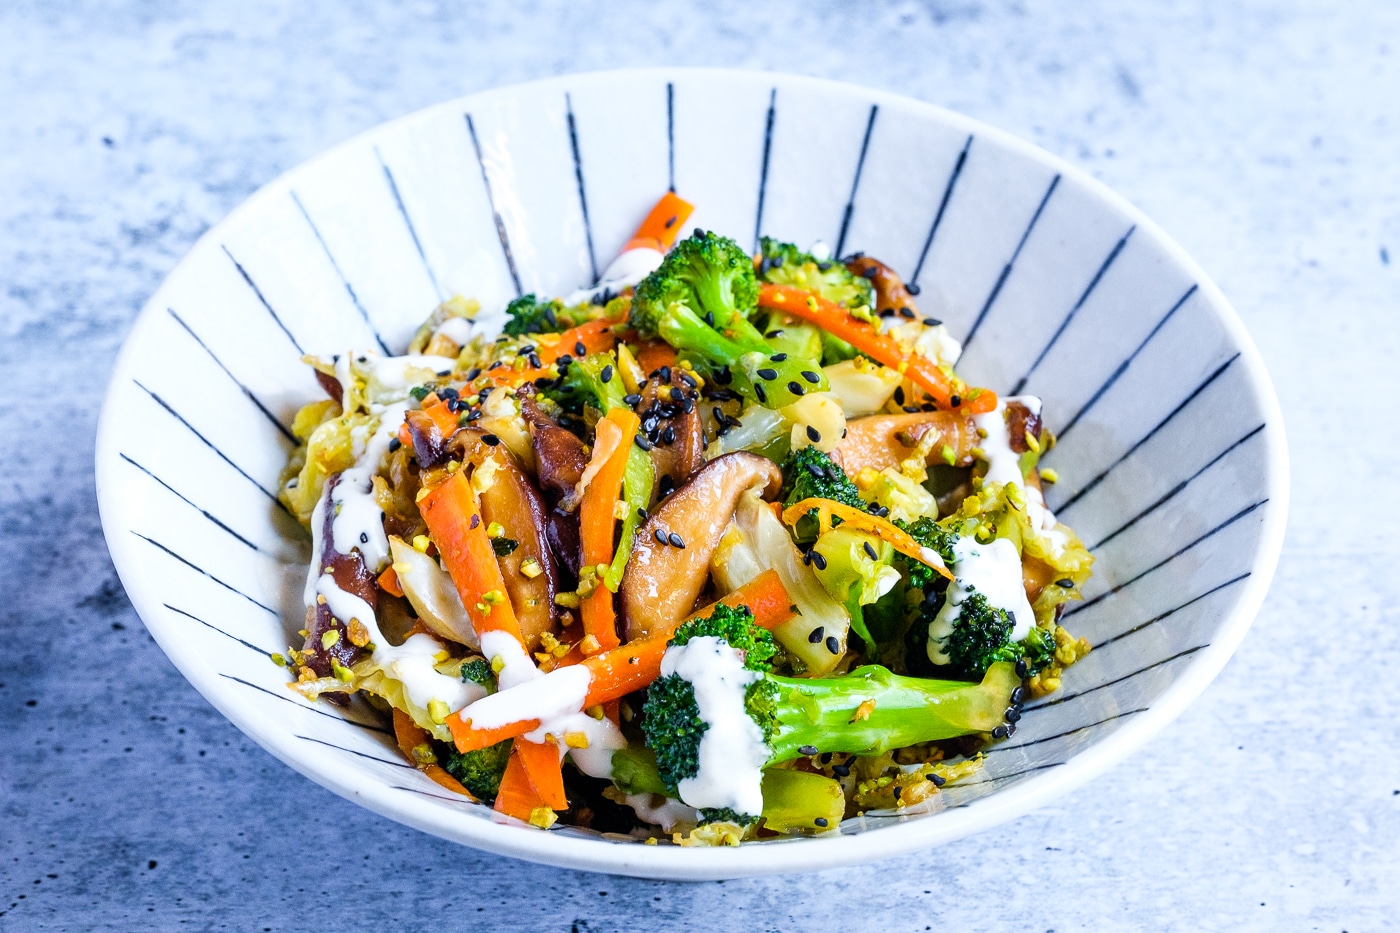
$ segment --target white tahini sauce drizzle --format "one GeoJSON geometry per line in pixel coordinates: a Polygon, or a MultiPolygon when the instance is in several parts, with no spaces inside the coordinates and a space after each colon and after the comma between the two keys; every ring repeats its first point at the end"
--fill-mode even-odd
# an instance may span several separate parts
{"type": "Polygon", "coordinates": [[[744,667],[742,654],[717,637],[704,636],[691,639],[686,645],[668,647],[661,663],[661,676],[677,674],[692,684],[701,718],[708,725],[699,743],[697,775],[680,781],[677,788],[683,802],[696,808],[728,808],[742,814],[760,814],[763,803],[761,788],[762,768],[770,755],[761,729],[747,714],[744,703],[745,689],[761,675],[744,667]]]}
{"type": "MultiPolygon", "coordinates": [[[[378,626],[374,611],[365,600],[340,588],[323,566],[325,509],[332,508],[331,537],[335,550],[346,555],[357,548],[367,569],[376,574],[391,560],[388,540],[383,528],[383,514],[373,492],[372,477],[378,472],[409,406],[405,401],[369,405],[379,419],[371,431],[367,425],[354,433],[356,462],[341,474],[334,488],[319,501],[312,515],[313,557],[303,600],[310,607],[322,596],[333,616],[348,625],[352,619],[365,626],[374,649],[370,660],[389,676],[401,682],[409,702],[424,710],[435,698],[455,710],[484,695],[484,688],[436,671],[432,666],[445,647],[442,642],[427,634],[412,635],[402,646],[391,646],[378,626]]],[[[353,387],[350,359],[365,360],[371,387],[390,397],[405,394],[414,383],[408,375],[416,370],[423,376],[454,367],[455,361],[446,358],[419,356],[387,358],[368,353],[358,355],[346,353],[337,360],[336,372],[348,394],[353,387]]]]}
{"type": "Polygon", "coordinates": [[[540,671],[512,634],[489,630],[480,637],[483,656],[495,663],[498,657],[501,665],[497,675],[500,692],[476,702],[463,716],[480,728],[491,728],[521,721],[540,720],[540,726],[524,736],[528,741],[541,742],[552,736],[562,755],[568,753],[580,771],[595,777],[610,778],[612,751],[625,747],[627,743],[617,726],[605,718],[597,720],[583,712],[590,680],[587,668],[575,665],[545,673],[540,671]],[[587,740],[586,747],[568,748],[565,738],[572,734],[582,734],[587,740]]]}
{"type": "Polygon", "coordinates": [[[1058,556],[1067,543],[1066,534],[1057,528],[1058,521],[1046,505],[1041,490],[1026,484],[1020,468],[1019,455],[1012,450],[1004,411],[1008,402],[1019,402],[1037,416],[1041,413],[1041,400],[1033,395],[1000,399],[997,406],[992,412],[974,416],[974,422],[986,435],[981,444],[988,467],[984,482],[1001,483],[1015,482],[1021,487],[1027,506],[1027,513],[1032,527],[1049,545],[1052,554],[1058,556]]]}
{"type": "Polygon", "coordinates": [[[672,832],[683,826],[693,826],[699,823],[700,815],[696,809],[679,801],[661,795],[645,793],[626,795],[624,799],[643,821],[661,826],[665,832],[672,832]]]}
{"type": "Polygon", "coordinates": [[[644,246],[622,252],[606,269],[595,286],[577,290],[561,299],[565,306],[570,306],[590,302],[596,297],[608,292],[615,294],[627,286],[635,286],[659,267],[665,255],[659,251],[644,246]]]}
{"type": "Polygon", "coordinates": [[[473,329],[472,322],[466,318],[458,316],[451,316],[442,321],[434,331],[434,335],[442,335],[459,346],[464,346],[470,341],[473,329]]]}
{"type": "Polygon", "coordinates": [[[978,544],[971,536],[958,538],[953,547],[955,580],[949,586],[944,604],[930,624],[927,651],[930,661],[935,664],[947,664],[951,660],[942,647],[960,616],[960,605],[976,590],[985,596],[990,606],[1008,611],[1015,617],[1011,640],[1020,641],[1027,636],[1036,621],[1024,589],[1020,556],[1010,539],[998,538],[985,545],[978,544]]]}

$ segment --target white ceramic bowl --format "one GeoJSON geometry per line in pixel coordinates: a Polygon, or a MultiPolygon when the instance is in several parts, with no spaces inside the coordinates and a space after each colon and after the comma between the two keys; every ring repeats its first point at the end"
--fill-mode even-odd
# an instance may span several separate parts
{"type": "Polygon", "coordinates": [[[1199,694],[1232,654],[1260,605],[1279,555],[1287,502],[1286,452],[1277,402],[1257,353],[1233,311],[1199,267],[1142,214],[1075,168],[998,130],[921,102],[864,88],[786,75],[665,69],[577,75],[495,90],[444,103],[364,133],[269,183],[201,239],[146,305],[115,365],[96,444],[98,493],[106,539],[128,594],[158,643],[201,694],[265,749],[315,781],[390,818],[471,846],[554,865],[663,878],[706,879],[827,868],[931,846],[1011,819],[1085,782],[1149,739],[1199,694]],[[401,760],[381,723],[295,698],[266,654],[297,640],[306,540],[273,500],[295,408],[320,394],[300,355],[380,344],[398,352],[438,300],[460,292],[495,310],[522,290],[558,294],[590,282],[669,184],[698,206],[691,222],[751,242],[758,233],[877,255],[922,287],[921,310],[944,319],[968,347],[960,369],[971,382],[1040,395],[1060,443],[1046,459],[1063,477],[1048,499],[1097,554],[1095,577],[1063,622],[1097,647],[1065,676],[1062,691],[1030,706],[1016,736],[991,750],[984,779],[945,790],[940,813],[846,821],[839,834],[722,849],[641,846],[570,828],[542,833],[445,794],[401,760]]]}

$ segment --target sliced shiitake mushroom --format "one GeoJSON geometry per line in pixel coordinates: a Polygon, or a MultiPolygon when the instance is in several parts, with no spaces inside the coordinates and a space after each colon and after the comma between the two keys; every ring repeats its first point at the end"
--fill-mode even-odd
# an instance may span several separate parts
{"type": "MultiPolygon", "coordinates": [[[[536,456],[538,482],[549,510],[545,522],[545,534],[551,550],[568,576],[576,579],[579,571],[580,552],[577,507],[577,486],[589,460],[582,442],[578,437],[555,422],[532,400],[527,397],[521,401],[522,416],[530,427],[536,456]]],[[[567,589],[573,585],[567,581],[559,581],[567,589]]]]}
{"type": "Polygon", "coordinates": [[[463,463],[474,465],[473,485],[478,491],[482,519],[492,532],[498,524],[501,533],[493,537],[493,543],[509,597],[528,648],[535,649],[544,633],[558,631],[558,613],[554,598],[557,593],[558,569],[545,534],[546,510],[542,497],[513,457],[498,440],[480,430],[461,430],[454,436],[451,446],[463,463]]]}
{"type": "Polygon", "coordinates": [[[900,276],[890,267],[878,260],[867,256],[859,256],[847,262],[847,267],[853,274],[869,279],[874,289],[877,311],[891,310],[897,313],[904,308],[909,308],[915,317],[918,313],[912,295],[900,276]]]}
{"type": "Polygon", "coordinates": [[[939,438],[932,444],[926,459],[929,464],[948,462],[943,450],[944,445],[953,450],[953,465],[970,466],[972,462],[971,450],[980,443],[976,427],[971,417],[951,412],[921,412],[895,415],[872,415],[847,422],[847,434],[831,453],[832,458],[852,478],[865,468],[882,470],[888,467],[897,468],[913,451],[928,432],[937,432],[939,438]]]}
{"type": "Polygon", "coordinates": [[[654,630],[677,623],[689,614],[709,577],[709,563],[744,491],[758,487],[766,499],[777,495],[781,485],[781,472],[773,461],[751,453],[737,452],[718,457],[701,468],[655,510],[641,528],[619,590],[628,639],[639,638],[654,630]]]}
{"type": "Polygon", "coordinates": [[[680,367],[663,367],[650,375],[641,392],[642,399],[638,407],[642,432],[646,436],[655,468],[657,498],[662,498],[684,483],[705,464],[705,442],[703,420],[698,408],[699,393],[693,378],[680,367]]]}

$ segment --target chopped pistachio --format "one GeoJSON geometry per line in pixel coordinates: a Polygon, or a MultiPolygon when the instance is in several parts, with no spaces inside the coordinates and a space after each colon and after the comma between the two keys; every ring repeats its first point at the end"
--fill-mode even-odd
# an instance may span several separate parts
{"type": "Polygon", "coordinates": [[[346,667],[336,658],[332,658],[331,661],[332,672],[335,678],[341,682],[348,683],[354,679],[354,675],[352,671],[346,667]]]}
{"type": "Polygon", "coordinates": [[[528,823],[541,829],[547,829],[557,821],[557,817],[553,810],[543,806],[534,808],[531,812],[528,823]]]}
{"type": "Polygon", "coordinates": [[[482,595],[483,601],[492,606],[499,605],[505,602],[506,598],[505,594],[500,589],[493,589],[482,595]]]}
{"type": "Polygon", "coordinates": [[[489,538],[500,538],[505,536],[505,528],[498,522],[493,521],[488,524],[486,533],[489,538]]]}
{"type": "Polygon", "coordinates": [[[532,557],[523,559],[520,565],[520,571],[526,578],[533,579],[541,575],[543,570],[538,560],[532,557]]]}
{"type": "Polygon", "coordinates": [[[1040,476],[1043,482],[1054,484],[1059,481],[1059,476],[1056,470],[1047,467],[1040,470],[1040,476]]]}
{"type": "Polygon", "coordinates": [[[600,704],[589,707],[585,709],[585,713],[592,718],[596,720],[600,720],[604,718],[605,712],[604,707],[600,704]]]}
{"type": "Polygon", "coordinates": [[[320,640],[321,644],[324,649],[329,649],[338,643],[340,639],[340,631],[332,629],[323,633],[320,640]]]}
{"type": "Polygon", "coordinates": [[[270,656],[271,661],[279,667],[286,667],[288,662],[286,657],[279,653],[272,653],[270,656]]]}
{"type": "Polygon", "coordinates": [[[435,698],[429,702],[428,707],[429,714],[435,724],[442,725],[451,711],[447,704],[443,701],[435,698]]]}
{"type": "Polygon", "coordinates": [[[590,745],[588,737],[585,732],[569,732],[564,735],[564,743],[566,747],[573,749],[586,749],[590,745]]]}
{"type": "Polygon", "coordinates": [[[415,536],[412,541],[413,548],[421,553],[426,553],[431,543],[427,535],[420,534],[415,536]]]}
{"type": "Polygon", "coordinates": [[[437,763],[438,759],[430,744],[425,742],[415,746],[411,750],[411,754],[414,760],[420,767],[431,764],[437,763]]]}

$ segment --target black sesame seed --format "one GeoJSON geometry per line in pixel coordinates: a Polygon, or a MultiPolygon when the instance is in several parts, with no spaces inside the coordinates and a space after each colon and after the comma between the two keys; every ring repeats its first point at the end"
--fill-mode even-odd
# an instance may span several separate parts
{"type": "Polygon", "coordinates": [[[543,364],[537,353],[531,352],[533,353],[528,354],[528,361],[531,366],[536,369],[542,368],[543,364]]]}
{"type": "Polygon", "coordinates": [[[574,345],[575,355],[581,358],[587,355],[587,347],[581,340],[574,345]]]}
{"type": "Polygon", "coordinates": [[[670,495],[676,489],[676,481],[669,475],[664,475],[658,484],[658,500],[663,499],[670,495]]]}
{"type": "Polygon", "coordinates": [[[897,803],[900,799],[902,794],[903,788],[902,786],[896,785],[893,792],[894,798],[897,803]]]}
{"type": "Polygon", "coordinates": [[[805,370],[801,372],[801,376],[808,382],[814,385],[819,384],[821,378],[820,375],[809,370],[805,370]]]}
{"type": "Polygon", "coordinates": [[[756,375],[763,379],[771,381],[776,379],[778,374],[773,368],[763,368],[756,370],[756,375]]]}
{"type": "Polygon", "coordinates": [[[850,773],[850,766],[845,764],[832,766],[832,772],[834,776],[841,777],[847,777],[850,773]]]}
{"type": "Polygon", "coordinates": [[[817,644],[823,641],[824,637],[824,627],[818,626],[809,633],[808,640],[810,644],[817,644]]]}
{"type": "Polygon", "coordinates": [[[906,398],[904,390],[902,386],[897,386],[892,396],[895,403],[902,406],[905,402],[905,398],[906,398]]]}
{"type": "Polygon", "coordinates": [[[500,440],[495,434],[486,434],[481,437],[482,442],[491,447],[495,447],[500,444],[500,440]]]}
{"type": "Polygon", "coordinates": [[[831,262],[824,261],[817,264],[817,269],[821,272],[825,272],[830,270],[832,266],[831,262]]]}
{"type": "Polygon", "coordinates": [[[805,395],[805,388],[795,381],[790,381],[787,385],[788,390],[794,395],[799,396],[799,397],[805,395]]]}
{"type": "Polygon", "coordinates": [[[1012,690],[1010,699],[1013,704],[1019,704],[1023,702],[1025,695],[1025,688],[1022,686],[1018,686],[1012,690]]]}
{"type": "Polygon", "coordinates": [[[636,511],[638,519],[642,521],[648,520],[649,516],[648,510],[639,506],[636,511]]]}
{"type": "Polygon", "coordinates": [[[697,388],[698,384],[696,380],[692,376],[687,373],[682,372],[677,377],[682,384],[692,389],[697,388]]]}
{"type": "Polygon", "coordinates": [[[651,450],[653,443],[640,433],[635,436],[634,441],[638,447],[645,451],[651,450]]]}
{"type": "Polygon", "coordinates": [[[1008,737],[1009,733],[1008,727],[1004,725],[998,725],[993,729],[991,734],[994,739],[1003,739],[1008,737]]]}
{"type": "Polygon", "coordinates": [[[570,365],[573,361],[573,357],[569,354],[565,353],[560,355],[556,360],[556,364],[562,369],[570,365]]]}
{"type": "Polygon", "coordinates": [[[951,407],[955,408],[960,407],[961,403],[961,395],[955,394],[950,397],[950,401],[951,407]]]}
{"type": "Polygon", "coordinates": [[[658,543],[665,545],[669,543],[666,532],[660,529],[655,529],[654,536],[658,543]]]}
{"type": "Polygon", "coordinates": [[[813,444],[820,443],[821,439],[821,434],[815,427],[808,425],[805,430],[808,438],[813,444]]]}
{"type": "Polygon", "coordinates": [[[612,365],[606,365],[600,373],[599,377],[601,382],[605,384],[610,382],[614,373],[614,369],[612,365]]]}
{"type": "Polygon", "coordinates": [[[1013,707],[1006,709],[1004,717],[1008,723],[1014,723],[1018,722],[1022,715],[1021,711],[1013,707]]]}
{"type": "Polygon", "coordinates": [[[879,310],[878,315],[882,318],[886,318],[894,316],[895,312],[893,308],[884,308],[879,310]]]}
{"type": "Polygon", "coordinates": [[[1024,678],[1028,675],[1028,667],[1024,658],[1016,660],[1015,669],[1017,676],[1024,678]]]}
{"type": "Polygon", "coordinates": [[[902,406],[902,410],[908,413],[916,413],[920,411],[919,406],[911,404],[907,404],[902,406]]]}
{"type": "Polygon", "coordinates": [[[666,445],[670,445],[674,443],[676,438],[675,430],[673,425],[668,425],[661,434],[662,440],[666,445]]]}
{"type": "Polygon", "coordinates": [[[684,549],[686,545],[682,537],[678,533],[672,532],[668,535],[669,544],[679,549],[684,549]]]}
{"type": "Polygon", "coordinates": [[[391,453],[398,451],[402,446],[402,442],[396,437],[390,440],[388,448],[391,453]]]}
{"type": "Polygon", "coordinates": [[[770,259],[771,266],[775,268],[781,268],[784,263],[784,258],[780,256],[775,256],[770,259]]]}
{"type": "Polygon", "coordinates": [[[829,636],[826,640],[826,647],[831,654],[839,654],[841,649],[840,640],[835,636],[829,636]]]}
{"type": "Polygon", "coordinates": [[[732,382],[733,374],[727,365],[715,373],[714,377],[716,382],[722,385],[727,385],[732,382]]]}
{"type": "Polygon", "coordinates": [[[475,409],[467,414],[466,419],[469,422],[477,420],[483,416],[483,412],[479,409],[475,409]]]}
{"type": "Polygon", "coordinates": [[[923,323],[925,326],[932,327],[940,326],[943,322],[939,319],[931,317],[923,318],[923,323]]]}
{"type": "Polygon", "coordinates": [[[1073,580],[1068,578],[1066,578],[1056,581],[1056,586],[1067,589],[1072,588],[1076,585],[1073,580]]]}
{"type": "Polygon", "coordinates": [[[1008,738],[1015,735],[1017,728],[1016,723],[1010,723],[1006,725],[1006,734],[1008,738]]]}
{"type": "Polygon", "coordinates": [[[899,314],[906,319],[913,320],[916,316],[914,311],[906,306],[899,309],[899,314]]]}
{"type": "Polygon", "coordinates": [[[816,746],[810,745],[804,745],[799,747],[799,751],[802,755],[811,756],[818,754],[818,750],[816,746]]]}
{"type": "Polygon", "coordinates": [[[636,406],[641,402],[642,398],[641,394],[631,393],[624,396],[624,402],[630,406],[636,406]]]}
{"type": "Polygon", "coordinates": [[[832,760],[833,756],[831,752],[825,752],[820,757],[820,763],[825,766],[825,765],[829,765],[832,760]]]}
{"type": "Polygon", "coordinates": [[[716,326],[715,319],[713,313],[707,311],[703,318],[706,324],[712,328],[716,326]]]}
{"type": "Polygon", "coordinates": [[[693,231],[693,236],[698,237],[703,237],[705,232],[703,229],[697,226],[693,231]]]}
{"type": "Polygon", "coordinates": [[[827,567],[827,561],[821,553],[814,550],[810,552],[812,564],[819,570],[825,570],[827,567]]]}
{"type": "Polygon", "coordinates": [[[767,400],[766,393],[762,385],[763,384],[755,383],[753,387],[756,397],[760,403],[766,404],[767,400]]]}
{"type": "Polygon", "coordinates": [[[777,363],[785,362],[788,358],[788,354],[779,352],[781,353],[774,354],[770,356],[770,361],[777,363]]]}
{"type": "Polygon", "coordinates": [[[359,537],[361,544],[367,544],[369,540],[369,536],[366,532],[362,532],[359,537]]]}
{"type": "Polygon", "coordinates": [[[879,270],[877,266],[870,266],[860,271],[860,273],[864,278],[872,280],[878,275],[879,270]]]}
{"type": "Polygon", "coordinates": [[[937,787],[943,787],[947,782],[945,778],[935,773],[930,773],[926,775],[927,780],[933,783],[937,787]]]}
{"type": "Polygon", "coordinates": [[[481,369],[478,367],[474,367],[469,370],[465,377],[467,382],[471,382],[481,375],[481,369]]]}
{"type": "Polygon", "coordinates": [[[816,817],[814,820],[814,825],[820,828],[826,828],[830,825],[828,819],[824,817],[816,817]]]}
{"type": "Polygon", "coordinates": [[[670,390],[669,395],[672,400],[678,403],[684,401],[685,397],[683,391],[678,387],[673,386],[670,390]]]}
{"type": "Polygon", "coordinates": [[[781,338],[785,332],[781,329],[777,329],[768,332],[765,336],[771,339],[781,338]]]}
{"type": "Polygon", "coordinates": [[[905,284],[905,288],[908,293],[913,296],[918,296],[921,292],[921,287],[916,283],[910,282],[905,284]]]}
{"type": "Polygon", "coordinates": [[[866,554],[873,560],[878,560],[878,555],[873,546],[869,541],[863,542],[863,548],[866,554]]]}
{"type": "Polygon", "coordinates": [[[659,376],[661,382],[666,383],[671,382],[672,376],[672,369],[668,366],[663,366],[654,374],[659,376]]]}

